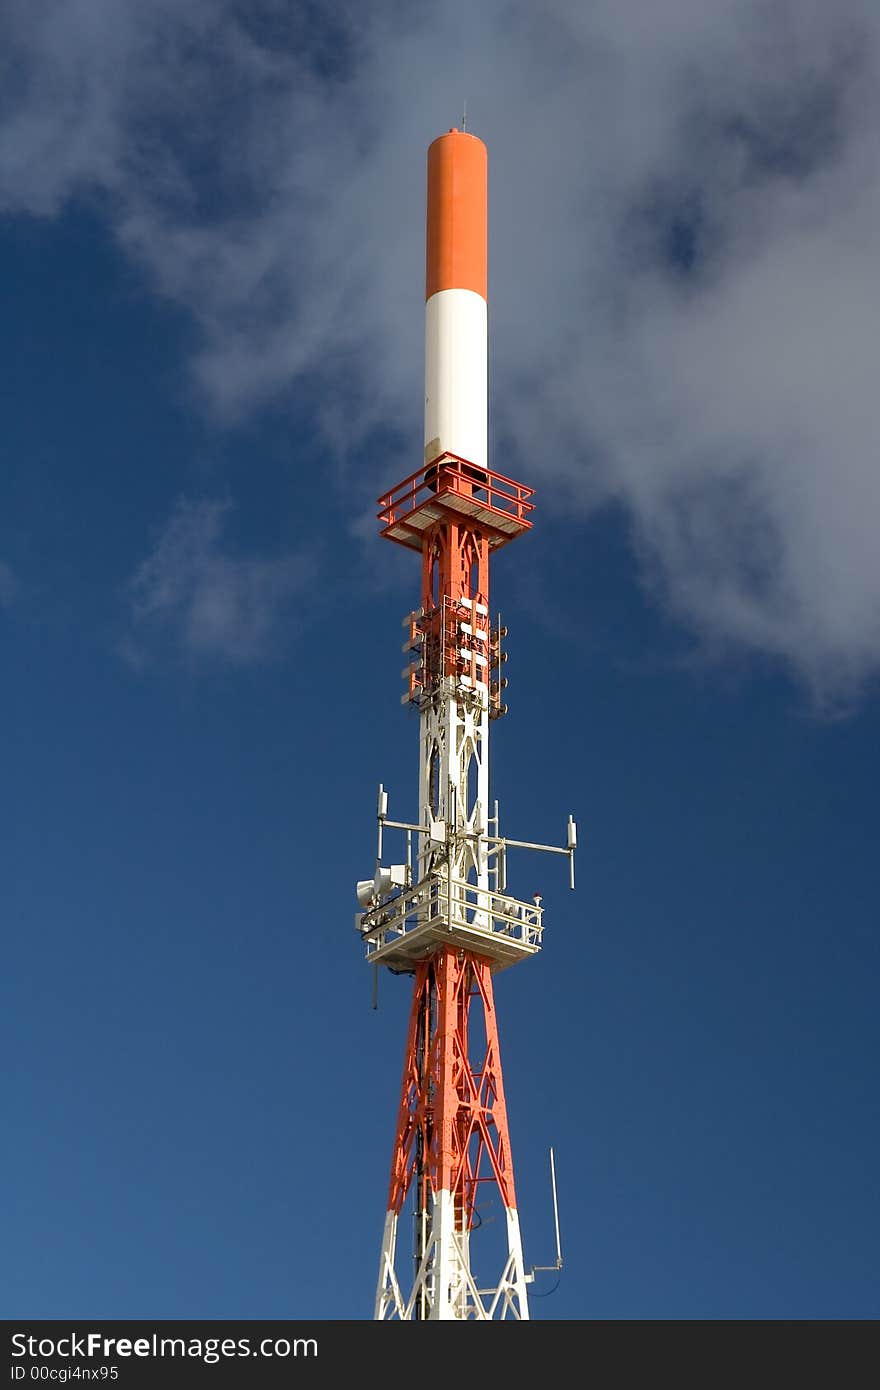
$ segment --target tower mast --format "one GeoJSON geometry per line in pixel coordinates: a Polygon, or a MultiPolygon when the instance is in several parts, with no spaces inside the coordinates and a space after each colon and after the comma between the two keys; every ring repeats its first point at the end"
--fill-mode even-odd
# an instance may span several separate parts
{"type": "Polygon", "coordinates": [[[488,467],[487,430],[487,150],[477,137],[454,128],[433,142],[428,153],[425,351],[425,444],[423,466],[379,500],[382,535],[421,554],[421,604],[406,619],[406,702],[419,710],[420,761],[417,822],[389,820],[387,792],[379,789],[376,875],[357,884],[362,913],[356,918],[370,963],[415,976],[376,1294],[375,1317],[423,1320],[529,1318],[527,1284],[517,1208],[493,989],[494,974],[540,950],[543,928],[541,900],[522,902],[507,893],[506,864],[510,846],[567,854],[572,868],[577,833],[570,817],[566,848],[505,840],[489,798],[489,722],[506,713],[503,640],[507,630],[489,617],[489,570],[491,553],[530,530],[533,492],[488,467]],[[503,1230],[492,1270],[478,1270],[476,1239],[490,1195],[501,1201],[503,1230]],[[383,866],[383,836],[388,829],[406,834],[406,863],[383,866]],[[409,1200],[414,1205],[412,1251],[399,1250],[398,1218],[409,1200]]]}

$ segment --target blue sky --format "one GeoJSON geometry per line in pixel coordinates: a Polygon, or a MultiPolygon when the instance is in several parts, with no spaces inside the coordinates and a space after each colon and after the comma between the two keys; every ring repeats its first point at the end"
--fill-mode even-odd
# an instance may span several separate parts
{"type": "Polygon", "coordinates": [[[868,6],[672,4],[659,28],[637,3],[550,4],[536,30],[528,6],[491,1],[467,21],[463,6],[315,7],[76,2],[8,5],[0,26],[6,69],[0,127],[3,434],[0,440],[0,630],[3,649],[3,1043],[9,1139],[0,1162],[5,1205],[0,1310],[6,1317],[370,1317],[410,991],[404,979],[383,980],[377,1013],[353,928],[354,882],[372,868],[376,782],[403,816],[416,808],[417,724],[399,705],[400,619],[419,597],[416,560],[377,539],[372,500],[420,460],[424,161],[428,142],[467,112],[490,149],[492,446],[494,466],[536,486],[535,531],[495,561],[493,601],[510,627],[510,716],[493,727],[493,787],[508,834],[561,843],[569,810],[582,829],[575,895],[555,859],[512,862],[511,888],[545,896],[545,951],[496,983],[526,1262],[553,1255],[545,1150],[556,1147],[566,1266],[557,1290],[532,1302],[535,1318],[877,1316],[877,818],[880,559],[877,550],[877,23],[868,6]]]}

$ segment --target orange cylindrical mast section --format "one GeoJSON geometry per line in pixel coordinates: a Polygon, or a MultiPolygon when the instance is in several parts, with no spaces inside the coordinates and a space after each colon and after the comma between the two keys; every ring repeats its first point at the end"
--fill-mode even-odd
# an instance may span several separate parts
{"type": "Polygon", "coordinates": [[[426,300],[439,291],[449,289],[472,290],[487,300],[487,150],[484,142],[470,134],[453,129],[431,143],[428,152],[426,264],[426,300]]]}

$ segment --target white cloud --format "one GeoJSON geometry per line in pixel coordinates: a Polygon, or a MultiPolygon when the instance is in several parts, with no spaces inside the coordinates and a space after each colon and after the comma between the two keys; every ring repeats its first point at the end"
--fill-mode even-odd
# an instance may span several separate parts
{"type": "Polygon", "coordinates": [[[880,666],[880,553],[872,534],[880,500],[877,460],[880,200],[880,11],[867,0],[667,0],[549,1],[539,8],[522,0],[333,6],[333,26],[279,0],[189,0],[12,0],[0,21],[0,48],[6,55],[6,118],[0,125],[0,208],[49,216],[74,192],[97,191],[119,240],[202,328],[193,372],[211,408],[234,415],[308,375],[334,403],[323,418],[338,453],[363,443],[377,424],[396,423],[414,458],[418,451],[424,146],[468,105],[471,124],[490,144],[494,434],[505,468],[541,485],[542,505],[621,503],[629,512],[644,581],[712,648],[753,650],[783,660],[822,703],[854,698],[880,666]]]}
{"type": "Polygon", "coordinates": [[[290,603],[309,581],[311,568],[304,556],[285,555],[271,560],[233,553],[224,542],[224,531],[231,509],[229,502],[180,499],[150,553],[130,581],[131,627],[121,650],[136,667],[142,665],[157,645],[168,645],[189,660],[216,659],[239,666],[263,660],[275,654],[294,622],[290,603]]]}

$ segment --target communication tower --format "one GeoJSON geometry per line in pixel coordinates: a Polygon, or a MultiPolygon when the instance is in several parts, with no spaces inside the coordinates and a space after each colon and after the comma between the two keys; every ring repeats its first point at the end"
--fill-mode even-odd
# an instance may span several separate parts
{"type": "Polygon", "coordinates": [[[490,617],[490,559],[494,552],[530,530],[533,490],[489,468],[487,441],[487,150],[476,136],[454,128],[433,142],[428,150],[425,368],[425,445],[423,466],[379,500],[381,535],[421,555],[421,604],[406,617],[405,702],[418,708],[420,749],[418,817],[411,822],[389,819],[387,792],[379,786],[377,859],[374,876],[356,885],[361,911],[356,920],[370,964],[415,977],[375,1302],[375,1319],[528,1319],[528,1283],[518,1217],[493,987],[496,973],[540,951],[544,926],[541,900],[522,901],[507,892],[507,856],[512,847],[567,855],[573,889],[576,824],[569,816],[566,847],[540,845],[501,836],[497,802],[489,800],[489,734],[491,722],[505,714],[505,626],[490,617]],[[492,1269],[478,1268],[477,1234],[490,1192],[500,1200],[505,1228],[492,1269]],[[384,836],[390,830],[406,838],[404,862],[384,865],[384,836]],[[413,1203],[413,1245],[398,1230],[406,1203],[413,1203]]]}

